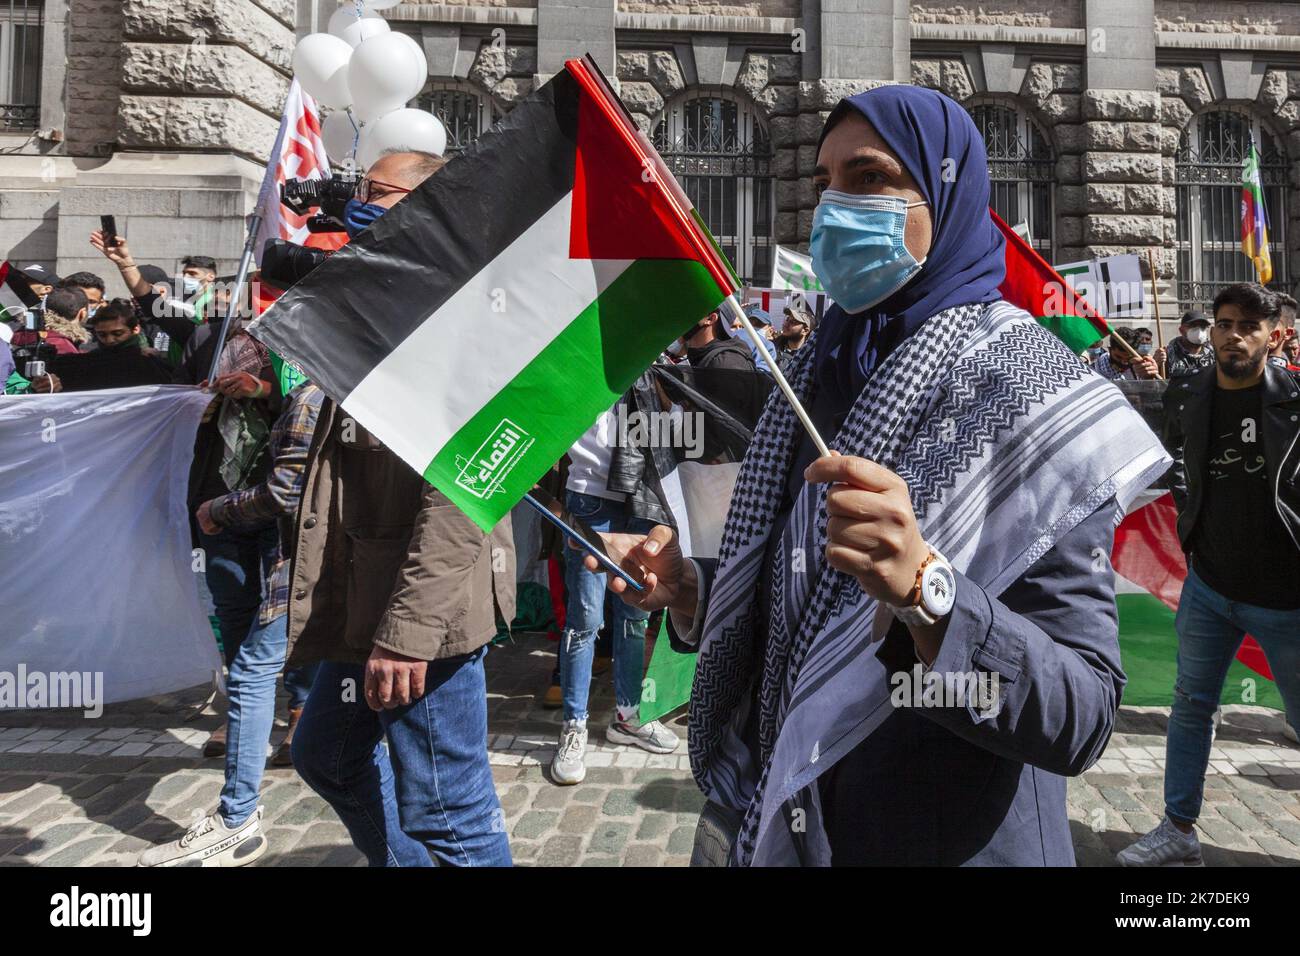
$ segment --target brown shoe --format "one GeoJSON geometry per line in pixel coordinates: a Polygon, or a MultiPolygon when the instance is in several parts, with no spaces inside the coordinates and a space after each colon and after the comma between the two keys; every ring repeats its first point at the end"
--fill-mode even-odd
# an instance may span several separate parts
{"type": "Polygon", "coordinates": [[[542,701],[542,707],[545,709],[559,709],[563,704],[562,690],[559,684],[555,683],[548,686],[542,701]]]}
{"type": "Polygon", "coordinates": [[[302,708],[288,710],[288,730],[285,738],[273,756],[271,762],[272,767],[292,767],[291,745],[296,728],[302,713],[302,708]]]}
{"type": "Polygon", "coordinates": [[[227,749],[227,724],[224,722],[215,730],[203,747],[202,755],[206,758],[213,758],[225,756],[227,749]]]}

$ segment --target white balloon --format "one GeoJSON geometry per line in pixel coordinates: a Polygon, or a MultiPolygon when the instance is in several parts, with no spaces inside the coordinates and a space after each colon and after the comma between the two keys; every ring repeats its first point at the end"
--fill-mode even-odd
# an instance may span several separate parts
{"type": "Polygon", "coordinates": [[[348,66],[353,50],[346,41],[327,33],[308,34],[300,40],[295,48],[292,60],[293,71],[303,88],[322,105],[332,108],[342,108],[348,106],[352,100],[348,83],[348,66]]]}
{"type": "Polygon", "coordinates": [[[353,153],[357,132],[346,111],[336,111],[329,114],[322,123],[321,134],[326,153],[332,164],[338,164],[353,153]]]}
{"type": "Polygon", "coordinates": [[[364,11],[360,20],[356,15],[355,7],[349,3],[341,7],[331,15],[328,25],[328,32],[348,42],[354,48],[371,36],[390,32],[390,24],[379,14],[372,11],[364,11]]]}
{"type": "Polygon", "coordinates": [[[403,108],[388,113],[366,124],[363,129],[357,152],[358,167],[368,169],[385,150],[398,148],[423,151],[441,155],[445,152],[447,140],[446,131],[441,122],[431,113],[413,108],[403,108]]]}
{"type": "Polygon", "coordinates": [[[348,71],[348,80],[353,100],[354,115],[364,122],[376,119],[391,111],[402,108],[423,88],[428,78],[428,66],[422,47],[408,35],[398,32],[391,32],[365,39],[353,52],[348,71]]]}

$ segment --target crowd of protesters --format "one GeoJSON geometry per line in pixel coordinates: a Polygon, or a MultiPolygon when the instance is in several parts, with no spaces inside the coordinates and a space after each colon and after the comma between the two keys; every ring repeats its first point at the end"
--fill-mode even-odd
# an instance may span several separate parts
{"type": "MultiPolygon", "coordinates": [[[[112,283],[86,271],[61,278],[38,266],[21,271],[40,303],[41,323],[10,315],[4,355],[42,355],[22,366],[7,358],[7,394],[44,393],[166,383],[205,387],[214,394],[197,432],[187,503],[229,674],[227,717],[203,753],[225,759],[225,780],[215,806],[178,839],[145,852],[143,865],[252,863],[268,850],[258,801],[280,672],[289,698],[289,734],[272,763],[292,766],[332,806],[371,865],[502,865],[511,861],[487,754],[485,648],[514,615],[514,547],[509,517],[486,534],[311,383],[290,375],[246,328],[243,310],[221,338],[231,288],[209,256],[187,255],[176,274],[135,262],[126,243],[95,232],[89,241],[119,275],[112,283]],[[119,280],[127,296],[107,295],[119,280]]],[[[1166,379],[1165,428],[1182,545],[1191,560],[1178,623],[1180,650],[1166,774],[1167,819],[1120,858],[1131,865],[1201,861],[1194,828],[1218,700],[1228,664],[1247,630],[1261,640],[1290,713],[1300,713],[1300,661],[1292,640],[1300,624],[1300,502],[1289,479],[1297,469],[1295,300],[1249,283],[1225,288],[1208,315],[1188,311],[1168,347],[1157,347],[1151,329],[1120,327],[1080,358],[1108,381],[1166,379]]],[[[611,658],[615,705],[603,732],[609,742],[666,755],[682,745],[670,727],[639,715],[646,640],[670,614],[675,647],[698,639],[714,566],[677,560],[673,603],[626,600],[573,542],[562,542],[558,588],[564,623],[549,702],[563,711],[549,779],[562,787],[584,780],[591,680],[611,658]]],[[[983,767],[1017,793],[1027,764],[1054,791],[1021,809],[1035,833],[1015,834],[992,814],[970,859],[994,846],[997,861],[1067,858],[1063,776],[1084,770],[1104,747],[1122,683],[1113,639],[1097,652],[1114,660],[1089,664],[1035,623],[1022,581],[999,595],[995,621],[960,626],[1032,646],[1018,690],[1058,679],[1061,667],[1099,667],[1108,686],[1086,701],[1096,725],[1067,758],[1044,749],[1067,715],[1039,714],[1044,726],[1011,726],[1005,713],[981,730],[1006,744],[985,748],[937,723],[927,731],[957,765],[983,767]]],[[[656,364],[722,374],[712,398],[752,423],[763,413],[775,373],[807,366],[817,317],[794,297],[779,318],[754,304],[744,311],[760,343],[727,311],[712,312],[687,330],[656,364]]],[[[632,539],[642,567],[659,575],[668,513],[643,460],[607,440],[615,405],[574,444],[554,475],[568,512],[595,533],[632,539]]],[[[897,763],[912,755],[904,713],[890,731],[863,741],[823,789],[830,840],[860,862],[915,860],[907,840],[845,810],[893,775],[866,772],[874,759],[897,763]]],[[[370,167],[344,217],[354,235],[444,165],[432,154],[392,150],[370,167]]],[[[843,351],[811,410],[829,432],[866,392],[834,394],[829,385],[855,382],[865,353],[843,351]]],[[[845,468],[870,456],[819,458],[798,436],[796,492],[784,495],[780,522],[810,520],[793,512],[803,472],[847,490],[845,468]]],[[[935,621],[900,613],[883,637],[928,666],[936,661],[935,621]]],[[[1076,530],[1089,556],[1114,533],[1114,497],[1076,530]]],[[[1113,593],[1056,549],[1041,558],[1043,580],[1068,572],[1113,604],[1113,593]]],[[[630,407],[666,407],[665,384],[647,371],[619,402],[630,407]]],[[[899,578],[908,589],[861,572],[902,613],[915,575],[943,557],[931,553],[899,578]]],[[[986,219],[987,195],[941,200],[973,221],[986,219]]],[[[840,554],[859,548],[847,527],[868,519],[836,514],[840,554]]],[[[907,488],[881,467],[879,492],[907,501],[907,488]]],[[[841,139],[864,136],[859,116],[840,110],[841,139]]],[[[778,569],[786,536],[780,532],[761,560],[778,569]]],[[[732,744],[749,748],[762,728],[745,724],[732,744]]],[[[938,292],[942,274],[922,272],[918,290],[938,292]]],[[[924,860],[968,862],[945,845],[924,860]]],[[[981,264],[1001,254],[992,241],[977,252],[981,264]]],[[[962,303],[951,307],[924,303],[965,322],[962,303]]],[[[785,474],[745,480],[787,482],[785,474]]]]}

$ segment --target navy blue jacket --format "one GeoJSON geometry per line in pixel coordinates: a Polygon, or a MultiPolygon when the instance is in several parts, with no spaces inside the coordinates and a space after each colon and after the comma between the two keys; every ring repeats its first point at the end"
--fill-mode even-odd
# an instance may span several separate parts
{"type": "MultiPolygon", "coordinates": [[[[962,865],[1073,866],[1074,854],[1066,808],[1066,777],[1082,773],[1100,757],[1112,733],[1125,678],[1121,668],[1111,555],[1118,508],[1113,498],[1066,535],[1003,594],[994,597],[959,573],[955,605],[933,670],[941,673],[996,672],[1001,709],[986,719],[965,706],[901,708],[817,781],[822,815],[833,865],[962,865]]],[[[895,621],[879,652],[893,672],[911,672],[917,661],[907,628],[895,621]]],[[[699,560],[706,598],[716,563],[699,560]]],[[[672,633],[677,649],[688,648],[672,633]]]]}

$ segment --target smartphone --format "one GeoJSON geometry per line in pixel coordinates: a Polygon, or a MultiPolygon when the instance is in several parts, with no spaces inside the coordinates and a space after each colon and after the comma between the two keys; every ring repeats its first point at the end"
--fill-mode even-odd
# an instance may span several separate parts
{"type": "Polygon", "coordinates": [[[40,308],[31,308],[26,314],[24,322],[24,327],[27,331],[38,332],[44,331],[45,327],[44,310],[40,308]]]}
{"type": "Polygon", "coordinates": [[[120,238],[116,230],[115,217],[112,215],[100,215],[101,230],[106,248],[113,248],[120,244],[120,238]]]}
{"type": "Polygon", "coordinates": [[[564,504],[537,485],[524,499],[545,516],[549,515],[552,522],[569,538],[576,542],[580,548],[591,553],[606,570],[623,579],[628,586],[638,592],[645,591],[644,586],[614,561],[605,548],[602,537],[569,511],[564,504]]]}

